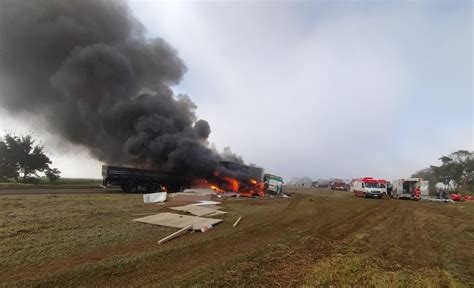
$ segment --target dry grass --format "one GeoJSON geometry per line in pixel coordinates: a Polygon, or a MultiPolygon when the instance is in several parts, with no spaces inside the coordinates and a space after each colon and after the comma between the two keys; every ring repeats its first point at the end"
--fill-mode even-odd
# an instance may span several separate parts
{"type": "Polygon", "coordinates": [[[188,234],[162,245],[157,245],[157,240],[171,233],[174,229],[130,222],[138,214],[165,211],[167,207],[142,203],[141,195],[123,194],[97,195],[30,195],[0,196],[0,285],[11,286],[27,285],[56,286],[84,285],[89,286],[105,285],[114,286],[142,285],[161,286],[329,286],[474,286],[474,256],[472,247],[474,242],[474,203],[443,204],[357,198],[345,192],[316,192],[306,189],[291,199],[236,199],[224,200],[225,211],[224,222],[207,233],[188,234]],[[232,223],[240,216],[244,216],[238,228],[232,228],[232,223]]]}
{"type": "Polygon", "coordinates": [[[40,178],[38,183],[34,184],[20,183],[13,182],[13,180],[10,182],[0,183],[0,189],[74,189],[76,188],[81,189],[98,188],[102,183],[102,179],[91,179],[69,178],[61,178],[56,182],[52,183],[44,178],[40,178]]]}

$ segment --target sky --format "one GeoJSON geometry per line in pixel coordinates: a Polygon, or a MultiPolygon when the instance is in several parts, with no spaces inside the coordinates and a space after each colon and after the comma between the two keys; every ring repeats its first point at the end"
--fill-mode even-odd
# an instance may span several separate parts
{"type": "MultiPolygon", "coordinates": [[[[409,176],[417,170],[436,164],[440,156],[461,149],[473,150],[474,136],[473,110],[473,6],[471,1],[334,1],[293,2],[277,1],[225,1],[216,2],[172,1],[165,2],[130,0],[129,4],[135,15],[145,26],[149,37],[162,37],[176,48],[188,69],[183,81],[172,89],[187,94],[197,105],[197,116],[210,122],[212,132],[209,141],[220,150],[228,146],[247,161],[264,167],[267,172],[283,176],[287,180],[294,176],[352,178],[366,176],[392,179],[409,176]]],[[[41,121],[1,111],[0,131],[35,132],[44,143],[55,166],[63,172],[62,177],[100,177],[100,163],[91,158],[83,148],[65,144],[43,128],[41,121]]]]}

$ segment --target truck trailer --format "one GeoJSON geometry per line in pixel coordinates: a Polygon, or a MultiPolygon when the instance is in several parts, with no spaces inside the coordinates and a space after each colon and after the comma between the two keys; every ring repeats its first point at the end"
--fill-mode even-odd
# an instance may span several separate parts
{"type": "Polygon", "coordinates": [[[170,173],[167,173],[151,170],[115,166],[103,165],[102,167],[103,187],[116,186],[121,187],[123,191],[130,192],[145,191],[151,193],[163,190],[170,192],[176,192],[186,188],[190,188],[193,179],[178,176],[170,173]]]}

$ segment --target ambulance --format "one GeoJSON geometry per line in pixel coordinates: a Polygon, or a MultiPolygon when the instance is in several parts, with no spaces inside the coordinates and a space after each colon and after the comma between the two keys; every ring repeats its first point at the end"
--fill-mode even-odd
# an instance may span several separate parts
{"type": "Polygon", "coordinates": [[[353,179],[351,182],[350,187],[350,191],[353,192],[355,196],[369,198],[367,197],[371,197],[382,198],[384,192],[378,180],[371,177],[363,177],[365,178],[353,179]]]}
{"type": "Polygon", "coordinates": [[[429,197],[429,181],[425,181],[421,178],[409,178],[407,179],[398,179],[392,181],[393,186],[392,197],[399,199],[409,199],[413,200],[426,199],[429,197]]]}
{"type": "Polygon", "coordinates": [[[389,183],[387,180],[381,179],[379,179],[377,180],[380,185],[383,194],[387,195],[387,187],[389,183]]]}

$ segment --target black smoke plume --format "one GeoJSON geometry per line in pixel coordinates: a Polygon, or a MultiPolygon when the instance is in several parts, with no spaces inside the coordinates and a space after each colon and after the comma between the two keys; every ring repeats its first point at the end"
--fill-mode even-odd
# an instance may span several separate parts
{"type": "Polygon", "coordinates": [[[106,163],[152,168],[180,173],[196,177],[205,177],[216,171],[231,173],[218,163],[222,160],[228,159],[242,163],[242,159],[228,151],[222,156],[208,147],[207,140],[211,131],[208,121],[197,119],[195,113],[196,105],[185,95],[174,95],[170,87],[179,83],[187,69],[176,50],[163,39],[146,37],[144,26],[133,16],[125,1],[111,0],[0,0],[0,99],[3,107],[13,113],[20,112],[46,120],[49,129],[69,142],[86,147],[92,156],[106,163]]]}

